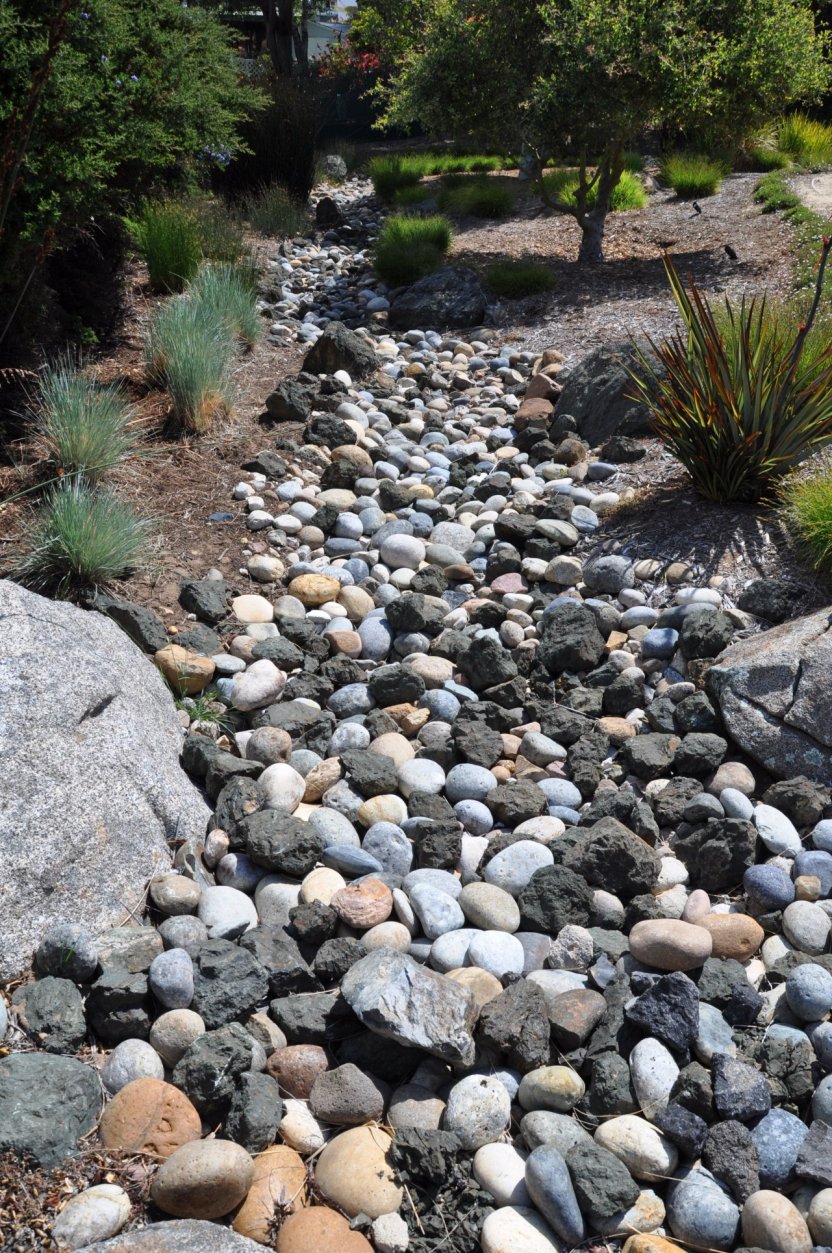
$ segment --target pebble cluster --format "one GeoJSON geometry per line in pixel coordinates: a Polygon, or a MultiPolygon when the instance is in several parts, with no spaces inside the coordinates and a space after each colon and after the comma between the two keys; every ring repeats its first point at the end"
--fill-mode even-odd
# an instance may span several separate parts
{"type": "MultiPolygon", "coordinates": [[[[205,788],[215,812],[203,845],[179,849],[174,870],[151,883],[148,925],[118,928],[94,939],[76,927],[52,929],[37,952],[38,979],[13,993],[14,1013],[47,1053],[71,1055],[91,1033],[109,1052],[100,1075],[108,1095],[98,1132],[106,1148],[156,1158],[150,1201],[167,1217],[229,1221],[237,1233],[283,1252],[549,1253],[616,1236],[634,1253],[669,1250],[665,1237],[705,1249],[757,1248],[794,1253],[832,1244],[832,806],[827,790],[806,779],[764,780],[732,747],[705,681],[711,660],[758,624],[712,581],[699,587],[685,564],[583,554],[620,498],[619,467],[643,448],[620,436],[594,456],[567,415],[555,415],[561,357],[500,348],[491,333],[396,332],[367,318],[357,333],[332,318],[386,317],[387,294],[366,284],[360,248],[375,219],[357,183],[333,193],[344,217],[319,247],[287,246],[278,267],[324,289],[304,319],[292,292],[271,306],[275,334],[310,339],[304,373],[268,397],[277,443],[246,468],[233,496],[246,507],[245,591],[214,573],[183,586],[182,602],[194,621],[154,655],[161,670],[191,701],[182,764],[205,788]],[[301,414],[303,439],[282,438],[280,423],[301,414]]],[[[54,1231],[69,1249],[118,1232],[130,1213],[119,1187],[105,1184],[71,1199],[54,1231]]],[[[22,1053],[14,1061],[31,1086],[41,1056],[22,1053]]]]}

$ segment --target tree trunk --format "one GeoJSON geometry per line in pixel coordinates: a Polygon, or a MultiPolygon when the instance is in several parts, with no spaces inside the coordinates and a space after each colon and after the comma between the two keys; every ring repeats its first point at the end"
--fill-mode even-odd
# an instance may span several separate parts
{"type": "Polygon", "coordinates": [[[279,77],[289,77],[292,72],[293,16],[291,0],[262,0],[262,8],[266,26],[266,43],[275,74],[279,77]]]}
{"type": "Polygon", "coordinates": [[[599,213],[597,207],[578,221],[582,230],[582,235],[578,258],[579,262],[591,264],[596,264],[604,262],[603,241],[606,216],[606,211],[599,213]]]}

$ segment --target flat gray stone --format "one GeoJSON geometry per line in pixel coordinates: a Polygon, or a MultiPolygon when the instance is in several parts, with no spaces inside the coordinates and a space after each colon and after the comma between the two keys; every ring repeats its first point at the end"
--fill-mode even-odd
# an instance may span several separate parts
{"type": "Polygon", "coordinates": [[[17,1053],[0,1060],[0,1152],[10,1150],[21,1155],[30,1154],[42,1167],[52,1167],[76,1153],[78,1140],[95,1127],[102,1101],[100,1081],[95,1070],[72,1058],[36,1053],[17,1053]]]}

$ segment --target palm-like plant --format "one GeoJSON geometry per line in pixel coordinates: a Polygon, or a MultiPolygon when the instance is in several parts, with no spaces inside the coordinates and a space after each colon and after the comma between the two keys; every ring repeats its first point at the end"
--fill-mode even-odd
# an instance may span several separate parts
{"type": "Polygon", "coordinates": [[[651,343],[656,359],[638,353],[638,370],[631,373],[636,395],[650,410],[657,436],[683,464],[702,496],[719,502],[759,500],[810,451],[832,440],[832,347],[804,361],[804,349],[819,308],[825,269],[832,241],[824,238],[812,304],[805,321],[796,330],[767,315],[765,298],[743,300],[738,310],[726,302],[731,329],[723,335],[711,307],[690,279],[686,287],[669,258],[664,265],[685,328],[658,346],[651,343]]]}

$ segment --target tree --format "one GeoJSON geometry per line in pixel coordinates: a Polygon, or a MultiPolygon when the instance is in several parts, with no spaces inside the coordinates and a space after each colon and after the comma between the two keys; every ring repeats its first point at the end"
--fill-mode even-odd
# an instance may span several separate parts
{"type": "Polygon", "coordinates": [[[0,286],[19,290],[36,261],[94,218],[128,208],[155,184],[185,179],[200,169],[225,164],[239,143],[239,123],[262,103],[260,92],[241,80],[226,30],[214,16],[174,0],[44,0],[36,6],[25,0],[0,0],[0,286]]]}
{"type": "MultiPolygon", "coordinates": [[[[439,0],[429,29],[414,35],[395,51],[395,70],[387,86],[387,121],[405,126],[417,121],[436,133],[476,134],[493,142],[529,145],[536,152],[568,149],[578,165],[578,186],[572,211],[582,229],[581,261],[603,261],[603,235],[612,193],[622,174],[625,150],[647,126],[665,124],[718,141],[742,138],[789,104],[818,97],[829,82],[825,35],[818,34],[809,0],[514,0],[508,22],[504,0],[439,0]]],[[[367,7],[376,7],[382,0],[368,0],[367,7]]]]}

